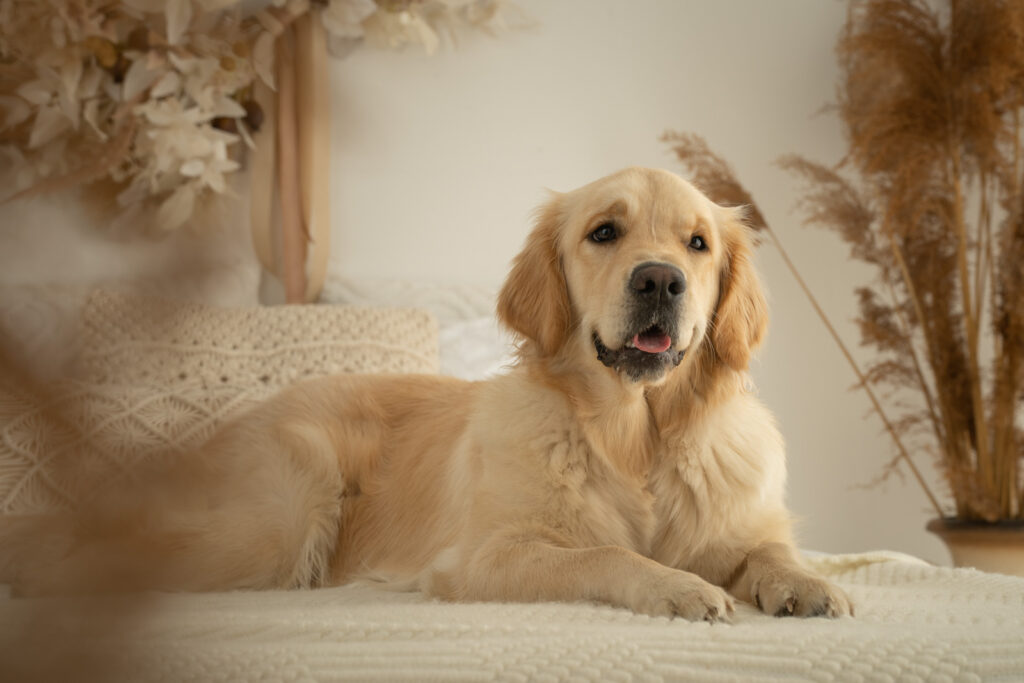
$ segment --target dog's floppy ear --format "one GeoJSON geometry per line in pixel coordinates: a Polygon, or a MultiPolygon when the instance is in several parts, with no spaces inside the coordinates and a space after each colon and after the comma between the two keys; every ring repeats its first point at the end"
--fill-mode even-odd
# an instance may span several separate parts
{"type": "Polygon", "coordinates": [[[753,266],[751,230],[744,221],[742,208],[723,208],[720,214],[723,230],[724,245],[727,252],[726,261],[721,273],[719,295],[711,333],[711,340],[717,356],[732,369],[742,371],[747,369],[752,354],[762,341],[767,328],[767,304],[760,280],[753,266]]]}
{"type": "Polygon", "coordinates": [[[560,196],[556,194],[548,203],[539,209],[534,227],[523,249],[514,259],[511,271],[504,284],[498,298],[497,312],[500,319],[508,328],[537,344],[542,353],[548,356],[554,355],[567,339],[570,323],[570,306],[566,284],[556,243],[559,228],[564,219],[560,196]]]}

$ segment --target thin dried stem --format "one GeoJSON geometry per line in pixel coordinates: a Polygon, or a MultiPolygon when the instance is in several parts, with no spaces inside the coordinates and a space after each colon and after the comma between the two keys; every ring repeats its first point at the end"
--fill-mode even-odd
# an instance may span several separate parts
{"type": "Polygon", "coordinates": [[[766,225],[765,230],[772,240],[790,271],[807,297],[818,316],[824,324],[858,379],[860,385],[868,396],[876,413],[880,418],[897,448],[900,457],[907,465],[929,500],[939,517],[943,517],[942,508],[916,465],[911,458],[900,437],[860,368],[808,286],[793,263],[774,230],[766,225]]]}
{"type": "Polygon", "coordinates": [[[980,194],[979,211],[977,222],[979,232],[975,250],[974,310],[979,312],[976,321],[976,329],[975,334],[980,336],[981,330],[981,313],[984,309],[986,282],[986,278],[991,262],[991,217],[989,193],[988,187],[989,183],[986,173],[982,172],[979,178],[979,190],[980,194]]]}
{"type": "Polygon", "coordinates": [[[942,447],[946,460],[954,456],[946,451],[947,440],[945,432],[949,425],[941,419],[936,411],[934,398],[930,387],[922,369],[914,343],[912,329],[896,299],[896,295],[891,280],[885,275],[883,279],[889,296],[893,303],[893,307],[911,359],[918,386],[925,399],[928,415],[936,440],[942,447]]]}
{"type": "MultiPolygon", "coordinates": [[[[935,335],[930,328],[930,317],[926,314],[902,250],[898,244],[888,216],[882,222],[882,231],[887,239],[893,259],[897,265],[903,285],[914,308],[917,319],[923,327],[924,348],[930,365],[934,372],[937,368],[935,351],[933,347],[935,335]]],[[[950,414],[954,407],[950,406],[948,401],[942,401],[941,405],[943,417],[945,439],[940,439],[941,448],[948,458],[947,462],[954,468],[965,467],[964,451],[958,444],[955,436],[956,430],[950,414]]],[[[927,383],[921,378],[921,385],[930,410],[932,409],[931,393],[927,390],[927,383]]],[[[920,374],[920,367],[915,356],[914,360],[915,366],[920,374]]]]}
{"type": "Polygon", "coordinates": [[[968,365],[968,379],[970,384],[971,402],[976,434],[975,444],[980,482],[991,491],[996,491],[994,467],[989,455],[988,432],[981,387],[979,355],[979,333],[971,298],[970,275],[967,256],[968,250],[967,228],[964,220],[963,195],[959,150],[953,147],[950,151],[952,182],[954,197],[953,210],[954,226],[957,239],[957,266],[960,285],[962,307],[967,337],[968,365]]]}

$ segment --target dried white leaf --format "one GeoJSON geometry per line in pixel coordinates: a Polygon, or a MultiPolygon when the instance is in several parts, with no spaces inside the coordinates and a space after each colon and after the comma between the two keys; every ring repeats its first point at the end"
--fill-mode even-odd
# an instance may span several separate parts
{"type": "Polygon", "coordinates": [[[440,39],[437,34],[422,17],[414,16],[410,14],[411,18],[410,20],[411,26],[415,31],[428,56],[431,56],[435,54],[440,45],[440,39]]]}
{"type": "Polygon", "coordinates": [[[156,220],[159,228],[166,231],[174,230],[185,224],[191,216],[194,208],[196,195],[195,190],[191,184],[184,184],[177,188],[159,207],[156,214],[156,220]]]}
{"type": "Polygon", "coordinates": [[[32,107],[19,97],[4,95],[0,95],[0,109],[6,112],[0,129],[6,128],[17,125],[28,119],[32,113],[32,107]]]}
{"type": "Polygon", "coordinates": [[[194,100],[196,104],[204,113],[205,118],[212,118],[216,103],[220,96],[219,89],[212,85],[197,86],[194,79],[190,79],[192,83],[186,87],[186,93],[194,100]]]}
{"type": "Polygon", "coordinates": [[[173,71],[169,71],[155,83],[150,92],[150,99],[159,99],[171,95],[176,95],[181,87],[181,79],[178,73],[173,71]]]}
{"type": "Polygon", "coordinates": [[[363,42],[363,38],[345,38],[331,34],[327,34],[327,45],[328,53],[334,58],[342,59],[348,56],[358,48],[363,42]]]}
{"type": "Polygon", "coordinates": [[[237,126],[237,128],[241,138],[249,149],[254,150],[256,146],[248,127],[244,121],[245,120],[239,120],[237,126]]]}
{"type": "Polygon", "coordinates": [[[122,93],[122,101],[131,101],[137,96],[141,94],[162,76],[163,71],[151,71],[148,66],[145,60],[140,59],[133,62],[124,77],[122,93]]]}
{"type": "Polygon", "coordinates": [[[62,64],[60,70],[60,75],[63,88],[63,92],[69,99],[77,99],[77,94],[79,86],[83,73],[83,61],[80,59],[66,59],[62,64]]]}
{"type": "Polygon", "coordinates": [[[115,82],[113,78],[107,78],[102,80],[101,81],[101,87],[104,95],[111,101],[116,102],[120,102],[122,89],[121,84],[115,82]]]}
{"type": "Polygon", "coordinates": [[[192,178],[201,176],[206,168],[205,162],[201,159],[191,159],[182,165],[179,169],[179,173],[183,176],[192,178]]]}
{"type": "MultiPolygon", "coordinates": [[[[274,14],[266,11],[260,11],[255,15],[257,20],[265,30],[269,31],[275,36],[280,35],[286,27],[274,14]]],[[[274,2],[275,6],[284,8],[284,13],[293,17],[297,17],[305,14],[309,11],[310,5],[309,0],[286,0],[283,2],[274,2]]]]}
{"type": "Polygon", "coordinates": [[[227,188],[223,173],[212,169],[208,173],[204,174],[203,180],[206,187],[218,194],[222,194],[226,192],[227,188]]]}
{"type": "Polygon", "coordinates": [[[322,19],[325,29],[334,36],[342,38],[361,38],[364,34],[362,22],[377,11],[377,4],[372,0],[330,0],[328,7],[322,12],[322,19]]]}
{"type": "Polygon", "coordinates": [[[148,122],[158,126],[166,126],[175,121],[180,112],[180,102],[176,100],[160,101],[150,100],[145,103],[136,107],[134,111],[137,114],[142,114],[148,122]]]}
{"type": "Polygon", "coordinates": [[[17,88],[16,93],[25,100],[34,105],[39,106],[48,104],[52,99],[54,94],[50,85],[41,79],[36,79],[28,82],[17,88]]]}
{"type": "Polygon", "coordinates": [[[57,104],[64,116],[70,121],[73,128],[77,130],[80,119],[80,103],[77,98],[73,98],[62,92],[58,97],[57,104]]]}
{"type": "Polygon", "coordinates": [[[217,117],[241,118],[246,116],[246,112],[243,106],[231,97],[221,96],[217,101],[213,109],[213,115],[217,117]]]}
{"type": "Polygon", "coordinates": [[[29,149],[36,149],[50,142],[67,130],[71,127],[71,122],[61,111],[58,107],[46,106],[39,109],[29,139],[29,149]]]}
{"type": "Polygon", "coordinates": [[[90,99],[85,102],[82,113],[82,117],[86,122],[103,141],[106,141],[108,138],[107,134],[101,129],[98,118],[99,106],[99,99],[90,99]]]}
{"type": "Polygon", "coordinates": [[[213,141],[212,148],[212,155],[216,163],[222,163],[228,161],[227,141],[218,139],[213,141]]]}
{"type": "Polygon", "coordinates": [[[91,98],[96,96],[105,72],[96,66],[91,65],[84,73],[79,82],[77,96],[82,99],[91,98]]]}
{"type": "Polygon", "coordinates": [[[256,14],[256,18],[264,30],[276,37],[282,33],[286,27],[282,22],[278,20],[274,14],[266,11],[261,11],[256,14]]]}
{"type": "Polygon", "coordinates": [[[207,186],[213,191],[218,194],[223,194],[227,192],[227,184],[223,175],[218,173],[219,174],[211,174],[207,179],[207,186]]]}
{"type": "Polygon", "coordinates": [[[175,69],[184,74],[192,71],[195,65],[198,60],[196,58],[179,56],[173,52],[168,52],[168,58],[175,69]]]}
{"type": "Polygon", "coordinates": [[[276,90],[274,75],[274,46],[275,40],[273,35],[268,32],[263,32],[256,41],[252,51],[251,57],[253,68],[262,81],[272,90],[276,90]]]}
{"type": "Polygon", "coordinates": [[[176,45],[180,42],[190,23],[192,18],[192,7],[191,0],[166,0],[165,12],[167,40],[172,45],[176,45]]]}

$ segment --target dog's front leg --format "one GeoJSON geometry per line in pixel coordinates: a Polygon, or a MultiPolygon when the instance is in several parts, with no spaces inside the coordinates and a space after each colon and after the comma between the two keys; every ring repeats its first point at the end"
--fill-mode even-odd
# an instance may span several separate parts
{"type": "Polygon", "coordinates": [[[847,595],[840,589],[802,566],[791,547],[786,544],[773,542],[759,545],[746,556],[729,586],[730,592],[739,599],[750,602],[769,615],[780,616],[825,616],[833,618],[853,614],[853,607],[847,595]]]}
{"type": "Polygon", "coordinates": [[[502,535],[481,547],[471,560],[463,587],[463,598],[474,600],[519,601],[598,601],[654,616],[680,617],[693,621],[703,620],[712,622],[727,619],[734,609],[733,600],[724,590],[691,573],[670,568],[623,547],[613,546],[574,548],[561,546],[541,536],[512,538],[502,535]]]}

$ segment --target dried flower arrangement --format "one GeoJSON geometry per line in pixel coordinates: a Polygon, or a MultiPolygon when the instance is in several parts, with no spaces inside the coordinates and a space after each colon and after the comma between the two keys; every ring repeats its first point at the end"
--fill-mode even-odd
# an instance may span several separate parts
{"type": "MultiPolygon", "coordinates": [[[[842,349],[894,441],[898,453],[886,470],[887,475],[902,461],[911,468],[940,517],[948,516],[910,458],[910,449],[931,454],[949,487],[958,520],[988,522],[1024,519],[1024,430],[1021,426],[1024,401],[1024,153],[1021,132],[1024,97],[1024,4],[1014,0],[953,0],[941,11],[920,0],[863,0],[852,4],[837,50],[842,71],[837,108],[851,149],[836,169],[794,156],[779,161],[807,187],[800,205],[807,224],[833,229],[851,248],[852,256],[875,267],[877,281],[856,291],[862,343],[878,351],[878,359],[862,372],[808,289],[801,284],[842,349]],[[903,411],[891,420],[882,400],[903,411]],[[880,400],[874,387],[887,388],[880,400]]],[[[727,164],[694,135],[668,133],[664,138],[701,184],[721,201],[754,205],[727,164]]],[[[751,219],[782,247],[755,207],[751,219]]]]}
{"type": "Polygon", "coordinates": [[[463,25],[489,30],[502,22],[503,0],[270,0],[255,3],[238,0],[0,0],[0,201],[59,188],[103,182],[115,185],[117,202],[127,214],[155,210],[156,226],[169,231],[184,226],[201,198],[227,192],[226,176],[240,169],[240,140],[250,147],[264,115],[251,93],[257,81],[274,87],[274,40],[290,22],[312,10],[320,13],[334,49],[340,54],[363,42],[394,48],[419,43],[430,55],[463,25]]]}

